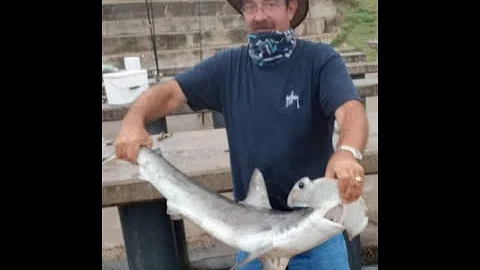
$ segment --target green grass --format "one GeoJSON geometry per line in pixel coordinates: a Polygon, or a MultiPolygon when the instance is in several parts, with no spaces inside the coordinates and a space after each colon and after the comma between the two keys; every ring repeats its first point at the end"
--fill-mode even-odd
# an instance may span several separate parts
{"type": "Polygon", "coordinates": [[[377,27],[378,23],[377,6],[378,0],[344,0],[342,1],[337,1],[337,7],[343,16],[343,19],[340,25],[340,34],[336,39],[332,41],[332,45],[336,47],[344,45],[354,48],[365,53],[368,61],[377,61],[377,50],[369,47],[367,43],[369,40],[377,38],[377,27]]]}

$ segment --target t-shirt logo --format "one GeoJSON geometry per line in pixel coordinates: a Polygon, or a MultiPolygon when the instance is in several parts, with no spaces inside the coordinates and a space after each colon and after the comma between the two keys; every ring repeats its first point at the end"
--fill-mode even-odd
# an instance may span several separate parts
{"type": "Polygon", "coordinates": [[[285,97],[286,103],[285,107],[287,108],[288,107],[294,103],[292,102],[296,102],[296,106],[298,110],[300,108],[299,101],[299,97],[295,94],[294,93],[293,89],[290,94],[289,94],[285,97]]]}

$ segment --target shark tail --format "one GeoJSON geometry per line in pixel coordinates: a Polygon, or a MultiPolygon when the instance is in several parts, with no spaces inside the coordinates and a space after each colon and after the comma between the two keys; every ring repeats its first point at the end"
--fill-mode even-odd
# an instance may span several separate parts
{"type": "Polygon", "coordinates": [[[271,257],[267,258],[261,257],[260,259],[262,262],[263,270],[282,270],[287,269],[288,264],[290,260],[289,258],[279,257],[271,257]]]}
{"type": "Polygon", "coordinates": [[[264,256],[257,257],[249,255],[247,258],[231,267],[230,270],[237,270],[252,261],[258,258],[261,261],[263,270],[283,270],[287,269],[288,264],[290,260],[289,258],[277,257],[262,257],[264,256]]]}

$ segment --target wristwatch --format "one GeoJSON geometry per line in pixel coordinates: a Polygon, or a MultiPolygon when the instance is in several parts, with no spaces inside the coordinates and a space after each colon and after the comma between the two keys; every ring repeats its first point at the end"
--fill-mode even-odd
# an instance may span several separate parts
{"type": "Polygon", "coordinates": [[[363,156],[360,151],[356,148],[349,146],[345,145],[341,145],[338,149],[343,151],[347,151],[351,153],[357,160],[362,160],[363,156]]]}

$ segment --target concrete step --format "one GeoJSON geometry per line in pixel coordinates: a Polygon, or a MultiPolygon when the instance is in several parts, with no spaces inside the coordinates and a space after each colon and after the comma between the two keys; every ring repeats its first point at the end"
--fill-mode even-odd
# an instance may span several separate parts
{"type": "MultiPolygon", "coordinates": [[[[227,16],[192,16],[184,17],[162,18],[155,18],[153,26],[157,35],[172,33],[192,32],[193,31],[198,32],[200,28],[203,31],[209,31],[217,29],[221,29],[225,30],[232,29],[244,28],[245,24],[241,15],[229,15],[227,16]]],[[[148,21],[146,17],[140,19],[131,19],[112,21],[102,21],[102,30],[103,36],[127,36],[150,35],[150,30],[148,21]]],[[[296,28],[297,35],[309,35],[323,33],[325,29],[325,21],[321,18],[304,20],[300,26],[296,28]]]]}
{"type": "Polygon", "coordinates": [[[367,43],[368,46],[374,49],[378,49],[378,40],[376,39],[371,39],[373,40],[369,40],[367,43]]]}
{"type": "MultiPolygon", "coordinates": [[[[155,18],[176,17],[199,16],[218,16],[239,15],[225,0],[153,0],[153,10],[155,18]]],[[[145,19],[147,16],[145,1],[139,0],[102,0],[102,20],[109,21],[131,19],[145,19]]],[[[337,14],[335,4],[331,1],[310,1],[310,8],[306,18],[324,18],[330,21],[334,20],[337,14]]]]}
{"type": "Polygon", "coordinates": [[[377,96],[378,94],[378,78],[366,78],[362,79],[354,79],[353,81],[355,85],[355,86],[362,96],[370,97],[377,96]]]}
{"type": "MultiPolygon", "coordinates": [[[[347,63],[347,68],[349,73],[353,79],[360,79],[364,78],[365,74],[372,73],[378,73],[378,62],[355,62],[353,63],[347,63]]],[[[191,66],[179,66],[161,67],[159,62],[159,70],[160,74],[165,77],[174,76],[179,73],[183,72],[193,67],[191,66]]],[[[148,76],[151,77],[155,76],[156,72],[154,61],[152,61],[153,65],[147,66],[141,65],[148,70],[148,76]]]]}
{"type": "MultiPolygon", "coordinates": [[[[162,18],[181,17],[196,16],[200,15],[205,16],[216,16],[239,15],[227,1],[216,0],[210,1],[196,1],[192,0],[188,1],[183,1],[171,0],[169,1],[152,1],[153,11],[154,18],[162,18]]],[[[112,1],[104,1],[102,3],[102,19],[107,21],[131,19],[143,19],[148,18],[146,6],[144,1],[123,1],[120,3],[112,3],[112,1]]]]}
{"type": "Polygon", "coordinates": [[[299,36],[299,38],[307,40],[314,42],[320,42],[329,44],[338,36],[339,32],[339,28],[333,28],[331,32],[325,32],[319,35],[307,35],[299,36]]]}
{"type": "MultiPolygon", "coordinates": [[[[200,41],[200,33],[196,33],[197,35],[193,37],[194,44],[188,45],[183,49],[181,44],[176,46],[175,47],[176,42],[185,42],[187,36],[182,36],[183,33],[171,33],[162,37],[169,37],[161,41],[164,42],[156,44],[159,52],[162,52],[160,47],[163,43],[167,43],[163,46],[172,47],[176,49],[168,50],[163,50],[163,52],[168,53],[172,51],[199,50],[201,47],[205,51],[213,50],[217,51],[241,45],[247,42],[246,38],[239,38],[240,42],[239,43],[209,44],[207,39],[206,41],[204,37],[200,41]]],[[[112,45],[121,45],[122,38],[130,41],[128,47],[133,47],[129,50],[134,52],[123,52],[115,54],[108,54],[109,51],[114,51],[119,49],[106,48],[102,57],[107,59],[113,57],[140,56],[150,54],[153,59],[153,46],[151,40],[146,40],[146,36],[130,36],[126,37],[109,37],[104,39],[103,46],[106,47],[112,45]],[[140,44],[135,41],[141,41],[140,44]]],[[[338,31],[330,33],[324,33],[317,35],[299,35],[298,38],[305,40],[330,44],[332,40],[336,38],[339,32],[338,31]]],[[[358,53],[358,51],[353,48],[334,48],[340,53],[358,53]]],[[[186,33],[187,34],[193,34],[196,32],[186,33]]],[[[204,32],[202,35],[206,35],[204,32]]]]}
{"type": "MultiPolygon", "coordinates": [[[[157,35],[155,38],[157,50],[172,50],[192,48],[200,46],[212,46],[227,45],[246,42],[246,33],[244,29],[238,28],[240,29],[219,29],[200,32],[175,32],[157,35]]],[[[146,51],[152,51],[153,49],[152,37],[149,35],[132,35],[128,36],[104,36],[102,39],[102,55],[105,56],[119,54],[125,55],[128,54],[137,54],[146,51]]]]}
{"type": "Polygon", "coordinates": [[[360,51],[352,47],[338,47],[334,49],[336,50],[336,51],[340,53],[344,53],[355,52],[360,51]]]}
{"type": "MultiPolygon", "coordinates": [[[[199,31],[200,28],[203,31],[218,29],[244,28],[244,21],[240,15],[228,15],[226,16],[192,16],[184,17],[162,18],[155,18],[154,23],[155,33],[158,34],[173,32],[184,32],[199,31]]],[[[131,19],[112,21],[102,21],[102,32],[104,36],[114,36],[137,35],[150,35],[148,19],[146,17],[139,19],[131,19]]]]}
{"type": "MultiPolygon", "coordinates": [[[[187,40],[187,36],[183,34],[173,35],[164,35],[169,38],[161,40],[157,38],[157,55],[159,59],[159,68],[166,69],[173,67],[184,67],[193,66],[201,60],[221,50],[245,44],[246,40],[240,33],[232,30],[231,37],[237,36],[228,42],[224,40],[218,39],[214,41],[210,38],[210,45],[208,40],[202,40],[202,51],[200,51],[200,35],[191,36],[191,41],[187,40]],[[212,41],[218,43],[224,42],[224,44],[211,45],[212,41]],[[167,48],[177,48],[178,49],[164,49],[167,48]]],[[[134,56],[139,56],[141,59],[141,65],[148,69],[156,67],[154,55],[151,42],[143,38],[129,37],[129,42],[122,41],[120,38],[109,38],[106,42],[104,40],[102,62],[112,64],[120,69],[124,68],[123,57],[134,56]]],[[[299,38],[310,40],[317,42],[330,43],[337,35],[337,33],[325,33],[320,35],[308,36],[302,36],[299,38]]],[[[358,53],[351,53],[345,52],[346,56],[345,60],[349,62],[366,59],[358,53]]]]}
{"type": "Polygon", "coordinates": [[[345,63],[363,62],[366,61],[366,54],[362,52],[346,52],[344,53],[340,53],[345,63]]]}
{"type": "MultiPolygon", "coordinates": [[[[216,28],[202,29],[202,31],[190,31],[166,32],[160,33],[156,28],[157,35],[155,36],[156,46],[159,50],[167,50],[191,48],[201,46],[208,46],[229,45],[247,42],[247,32],[244,27],[224,28],[220,27],[216,28]]],[[[147,27],[138,33],[128,30],[128,35],[103,36],[102,41],[102,53],[104,56],[116,54],[136,53],[144,51],[148,51],[153,49],[152,38],[147,27]]],[[[323,20],[316,21],[311,20],[305,22],[304,27],[296,31],[297,35],[301,37],[306,36],[320,40],[331,39],[332,35],[322,36],[318,36],[324,34],[323,20]]]]}
{"type": "MultiPolygon", "coordinates": [[[[160,69],[166,69],[171,67],[184,66],[192,66],[222,50],[230,48],[235,46],[214,46],[210,47],[205,47],[201,51],[200,48],[176,50],[160,51],[157,52],[158,62],[160,69]]],[[[124,56],[139,56],[140,60],[141,66],[148,69],[156,67],[154,54],[150,51],[145,51],[143,52],[139,52],[135,54],[120,55],[114,56],[106,56],[102,57],[103,62],[113,65],[121,69],[124,69],[124,56]]],[[[362,62],[366,60],[366,55],[362,52],[353,52],[349,53],[341,53],[343,60],[347,63],[362,62]]]]}
{"type": "Polygon", "coordinates": [[[376,62],[355,62],[353,63],[348,63],[347,66],[348,70],[351,75],[364,75],[370,73],[377,73],[378,71],[378,63],[376,62]]]}

